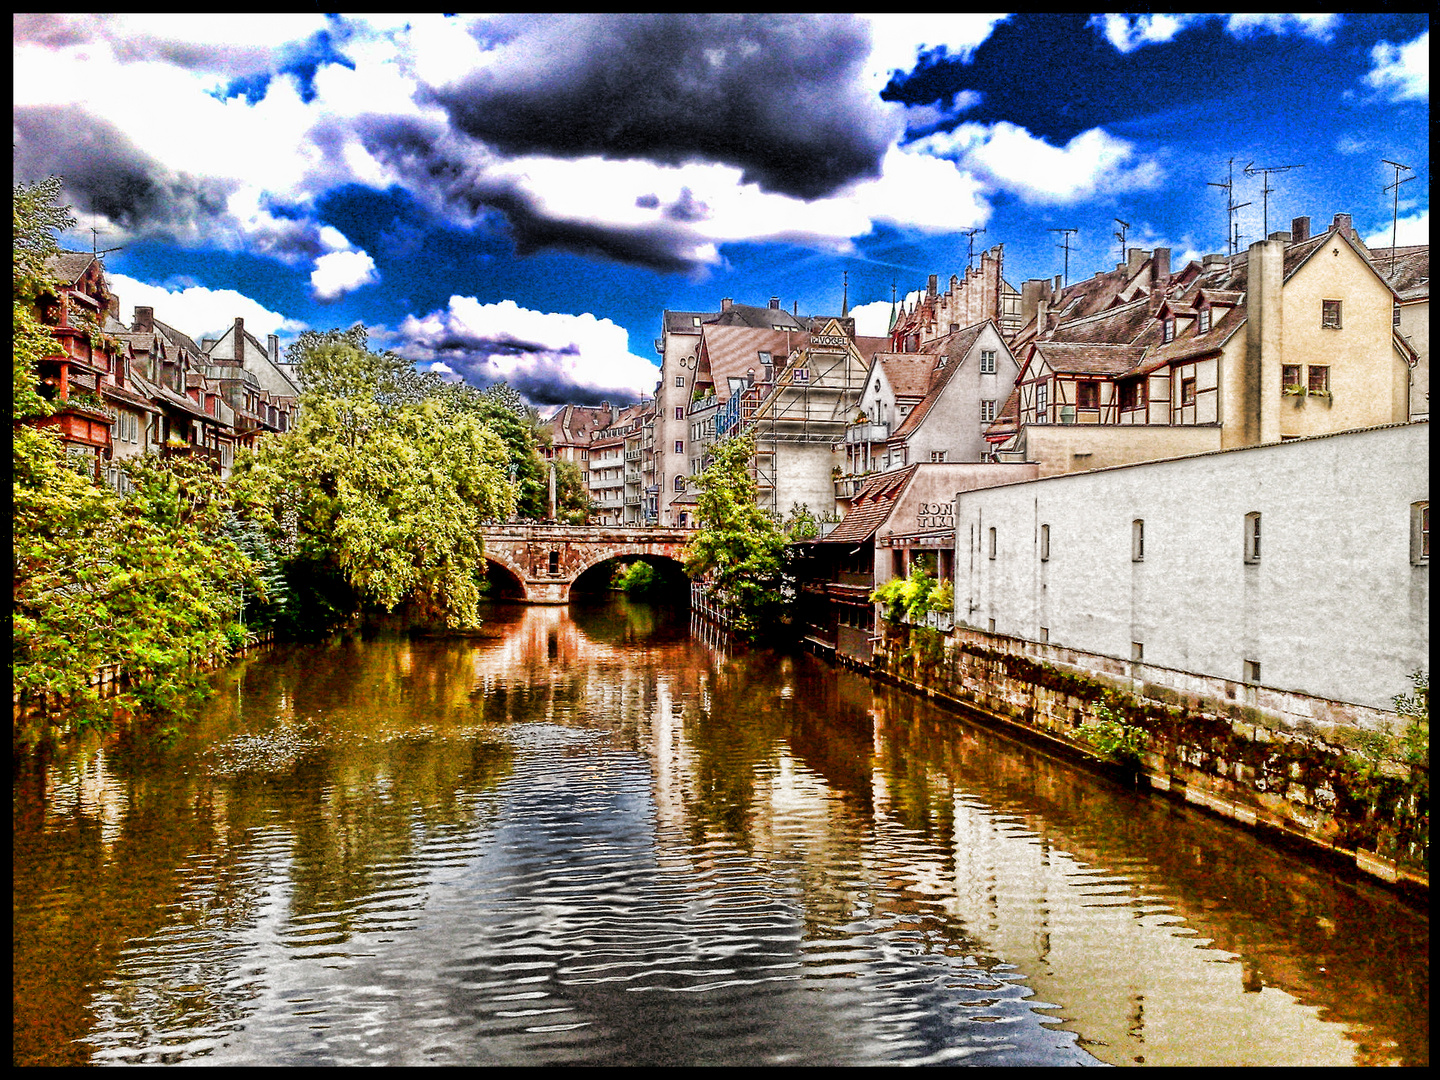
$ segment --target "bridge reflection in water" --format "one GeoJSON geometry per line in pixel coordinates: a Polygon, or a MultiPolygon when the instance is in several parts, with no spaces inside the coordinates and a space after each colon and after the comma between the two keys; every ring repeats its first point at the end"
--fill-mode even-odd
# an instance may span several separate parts
{"type": "Polygon", "coordinates": [[[1428,922],[1375,887],[1341,882],[1231,826],[1087,773],[911,696],[804,655],[715,650],[691,634],[686,614],[626,602],[494,608],[480,637],[336,642],[264,652],[216,676],[219,692],[200,720],[163,745],[98,737],[77,756],[17,762],[13,803],[15,1063],[190,1062],[213,1064],[845,1064],[961,1061],[973,1064],[1428,1064],[1428,922]]]}
{"type": "Polygon", "coordinates": [[[524,525],[488,525],[483,534],[485,558],[502,571],[502,588],[507,583],[516,601],[532,604],[564,604],[570,601],[575,583],[588,571],[610,561],[639,559],[678,571],[685,546],[694,534],[693,530],[673,528],[598,526],[524,525]]]}

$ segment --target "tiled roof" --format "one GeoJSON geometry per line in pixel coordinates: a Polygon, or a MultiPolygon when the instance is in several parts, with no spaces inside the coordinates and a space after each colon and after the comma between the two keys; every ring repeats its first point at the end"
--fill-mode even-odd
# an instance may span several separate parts
{"type": "Polygon", "coordinates": [[[1244,326],[1247,316],[1245,307],[1231,307],[1204,334],[1196,333],[1197,323],[1193,322],[1171,342],[1155,346],[1140,365],[1130,374],[1147,374],[1169,364],[1218,351],[1234,333],[1244,326]]]}
{"type": "Polygon", "coordinates": [[[1129,344],[1140,335],[1152,318],[1148,308],[1148,297],[1143,295],[1129,303],[1089,316],[1062,323],[1041,338],[1041,342],[1054,341],[1077,343],[1102,343],[1129,344]]]}
{"type": "Polygon", "coordinates": [[[203,352],[192,338],[157,319],[153,319],[153,324],[157,331],[174,344],[186,349],[197,357],[203,352]]]}
{"type": "Polygon", "coordinates": [[[57,280],[68,285],[77,281],[97,257],[92,253],[61,251],[48,257],[45,264],[48,272],[57,280]]]}
{"type": "Polygon", "coordinates": [[[1119,375],[1130,371],[1143,360],[1146,350],[1144,346],[1097,344],[1077,344],[1042,340],[1035,343],[1035,350],[1042,355],[1051,368],[1058,373],[1075,374],[1119,375]]]}
{"type": "Polygon", "coordinates": [[[699,319],[702,323],[717,317],[718,313],[712,312],[670,311],[666,310],[663,314],[664,329],[668,332],[695,335],[700,334],[700,326],[696,324],[694,320],[699,319]]]}
{"type": "Polygon", "coordinates": [[[127,387],[121,387],[106,383],[102,383],[99,390],[103,396],[149,412],[159,412],[158,408],[146,397],[136,393],[127,387]]]}
{"type": "Polygon", "coordinates": [[[938,357],[931,353],[886,353],[875,354],[875,360],[880,366],[893,392],[899,397],[921,399],[928,390],[938,357]]]}
{"type": "Polygon", "coordinates": [[[920,426],[933,408],[940,395],[989,323],[981,323],[946,335],[928,346],[936,352],[937,358],[944,355],[948,362],[933,369],[926,394],[898,426],[891,439],[905,439],[920,426]]]}
{"type": "Polygon", "coordinates": [[[1379,247],[1370,249],[1372,262],[1395,291],[1404,299],[1413,299],[1428,295],[1428,245],[1396,247],[1393,260],[1389,247],[1379,247]]]}
{"type": "Polygon", "coordinates": [[[804,332],[753,328],[748,325],[705,325],[702,335],[700,362],[706,364],[715,388],[717,401],[723,403],[730,398],[730,378],[744,379],[749,369],[754,369],[758,378],[761,373],[762,362],[758,354],[762,351],[770,352],[776,373],[784,365],[792,350],[809,345],[809,334],[804,332]]]}
{"type": "Polygon", "coordinates": [[[879,474],[872,478],[860,489],[849,511],[839,525],[822,540],[827,543],[858,542],[869,540],[888,517],[895,502],[903,492],[919,468],[916,464],[899,470],[879,474]]]}
{"type": "Polygon", "coordinates": [[[743,327],[772,330],[777,329],[790,329],[794,331],[801,331],[805,329],[805,321],[782,308],[759,307],[733,303],[730,308],[715,315],[704,317],[703,321],[708,325],[743,327]]]}

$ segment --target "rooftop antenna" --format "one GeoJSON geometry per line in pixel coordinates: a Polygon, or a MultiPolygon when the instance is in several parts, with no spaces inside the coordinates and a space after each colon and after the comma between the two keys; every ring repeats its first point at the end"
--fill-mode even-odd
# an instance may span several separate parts
{"type": "Polygon", "coordinates": [[[1124,265],[1126,261],[1126,231],[1131,227],[1129,223],[1122,220],[1117,217],[1113,219],[1120,225],[1120,229],[1112,234],[1120,240],[1120,264],[1124,265]]]}
{"type": "Polygon", "coordinates": [[[1271,173],[1281,172],[1304,167],[1303,165],[1291,165],[1275,167],[1256,167],[1253,161],[1246,165],[1243,171],[1247,176],[1262,175],[1262,217],[1264,237],[1269,238],[1268,217],[1268,194],[1275,190],[1268,185],[1268,178],[1271,173]]]}
{"type": "Polygon", "coordinates": [[[1228,162],[1228,168],[1227,181],[1223,183],[1217,182],[1207,182],[1207,186],[1213,186],[1220,188],[1226,192],[1226,201],[1227,224],[1226,228],[1228,251],[1226,256],[1232,258],[1236,252],[1235,246],[1238,229],[1234,226],[1236,211],[1252,204],[1249,202],[1236,205],[1233,200],[1233,164],[1234,160],[1233,156],[1228,162]]]}
{"type": "Polygon", "coordinates": [[[98,233],[100,230],[96,227],[91,227],[92,237],[92,256],[97,258],[99,254],[104,254],[124,249],[123,246],[100,250],[98,247],[98,233]]]}
{"type": "Polygon", "coordinates": [[[1384,191],[1395,191],[1392,212],[1392,239],[1390,265],[1390,271],[1393,277],[1396,255],[1396,249],[1398,237],[1398,193],[1400,185],[1416,178],[1413,175],[1401,178],[1401,170],[1414,173],[1410,167],[1387,159],[1382,159],[1383,163],[1391,166],[1395,171],[1395,179],[1393,183],[1385,186],[1384,191]]]}
{"type": "Polygon", "coordinates": [[[973,228],[959,231],[968,238],[967,274],[973,265],[974,253],[974,236],[978,233],[984,233],[986,230],[982,228],[973,228]]]}
{"type": "Polygon", "coordinates": [[[1070,235],[1078,233],[1078,229],[1074,228],[1052,228],[1047,231],[1057,232],[1062,234],[1063,242],[1055,246],[1062,248],[1064,252],[1064,273],[1063,282],[1068,287],[1068,262],[1070,235]]]}

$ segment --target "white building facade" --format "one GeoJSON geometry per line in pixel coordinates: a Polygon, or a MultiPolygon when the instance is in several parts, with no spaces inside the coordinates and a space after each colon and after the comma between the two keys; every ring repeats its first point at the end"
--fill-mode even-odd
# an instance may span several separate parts
{"type": "Polygon", "coordinates": [[[956,624],[1159,668],[1390,710],[1393,696],[1410,689],[1410,673],[1428,667],[1428,422],[1397,424],[1060,476],[956,494],[956,624]]]}

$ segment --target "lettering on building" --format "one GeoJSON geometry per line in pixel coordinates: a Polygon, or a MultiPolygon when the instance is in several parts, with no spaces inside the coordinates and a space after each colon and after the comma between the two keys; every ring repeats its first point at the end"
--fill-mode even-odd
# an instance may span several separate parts
{"type": "Polygon", "coordinates": [[[923,502],[919,504],[917,519],[917,528],[921,530],[949,528],[954,528],[955,523],[953,506],[953,502],[939,502],[927,503],[923,502]]]}

